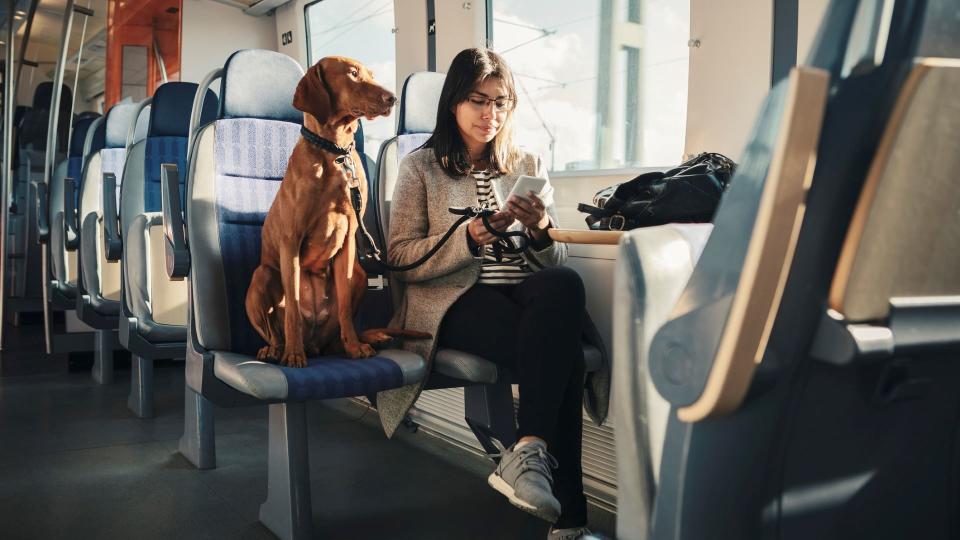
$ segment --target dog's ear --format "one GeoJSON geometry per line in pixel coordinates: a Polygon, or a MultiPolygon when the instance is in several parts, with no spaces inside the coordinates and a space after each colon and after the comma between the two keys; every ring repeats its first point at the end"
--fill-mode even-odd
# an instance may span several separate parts
{"type": "Polygon", "coordinates": [[[293,106],[300,111],[313,115],[321,123],[325,123],[332,112],[332,97],[323,76],[323,70],[319,62],[309,69],[300,81],[296,90],[293,101],[293,106]]]}

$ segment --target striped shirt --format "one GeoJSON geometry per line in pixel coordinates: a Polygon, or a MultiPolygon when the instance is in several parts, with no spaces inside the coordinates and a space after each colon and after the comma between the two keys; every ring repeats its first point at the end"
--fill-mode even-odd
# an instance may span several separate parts
{"type": "MultiPolygon", "coordinates": [[[[513,285],[521,283],[524,279],[533,273],[520,254],[503,254],[500,263],[496,259],[491,245],[486,245],[482,251],[481,270],[478,283],[489,285],[513,285]]],[[[477,198],[480,206],[486,206],[495,211],[499,211],[500,209],[491,185],[491,179],[496,177],[487,171],[473,172],[477,185],[477,198]]]]}

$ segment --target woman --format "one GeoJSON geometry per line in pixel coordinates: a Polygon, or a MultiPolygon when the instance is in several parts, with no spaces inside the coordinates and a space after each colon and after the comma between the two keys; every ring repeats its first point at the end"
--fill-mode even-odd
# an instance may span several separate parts
{"type": "Polygon", "coordinates": [[[551,240],[546,231],[557,224],[549,182],[541,193],[504,199],[521,174],[546,178],[546,171],[539,157],[519,151],[512,143],[512,118],[517,99],[512,74],[502,58],[487,49],[465,49],[452,62],[441,93],[435,131],[423,147],[406,156],[401,163],[391,211],[388,251],[392,265],[408,264],[424,255],[459,217],[449,213],[448,207],[486,205],[497,212],[489,219],[495,230],[524,230],[533,242],[523,255],[506,255],[498,262],[491,247],[498,238],[488,232],[478,218],[464,224],[427,263],[411,271],[395,274],[405,285],[392,325],[429,332],[437,339],[408,345],[430,359],[438,346],[475,354],[512,370],[519,378],[518,442],[506,451],[488,482],[519,507],[554,523],[547,538],[573,540],[588,534],[580,464],[584,367],[581,339],[584,313],[584,287],[577,273],[561,266],[566,261],[566,245],[551,240]]]}

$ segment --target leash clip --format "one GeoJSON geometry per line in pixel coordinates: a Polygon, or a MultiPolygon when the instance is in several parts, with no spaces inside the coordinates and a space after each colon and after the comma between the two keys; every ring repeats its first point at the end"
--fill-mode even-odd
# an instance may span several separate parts
{"type": "Polygon", "coordinates": [[[348,180],[348,187],[352,189],[359,187],[359,179],[356,173],[356,168],[353,159],[349,154],[345,154],[334,159],[334,162],[342,168],[348,180]]]}

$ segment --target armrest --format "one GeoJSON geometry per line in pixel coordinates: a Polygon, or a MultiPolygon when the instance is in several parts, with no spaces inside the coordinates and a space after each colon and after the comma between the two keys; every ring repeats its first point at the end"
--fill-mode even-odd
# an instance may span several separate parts
{"type": "Polygon", "coordinates": [[[49,206],[48,187],[46,183],[42,182],[36,182],[35,185],[37,200],[37,216],[38,242],[45,245],[49,240],[50,235],[49,214],[49,206]]]}
{"type": "Polygon", "coordinates": [[[105,251],[105,255],[108,261],[116,261],[120,260],[122,253],[122,241],[119,231],[119,223],[116,198],[116,176],[112,173],[103,173],[102,196],[103,220],[103,230],[105,251]]]}
{"type": "Polygon", "coordinates": [[[163,223],[163,228],[165,240],[165,255],[167,274],[172,279],[183,279],[188,275],[190,267],[190,257],[185,238],[185,228],[181,206],[178,167],[174,164],[165,163],[161,165],[161,188],[163,223]]]}
{"type": "Polygon", "coordinates": [[[76,183],[73,178],[67,177],[64,183],[64,227],[65,249],[68,251],[76,251],[79,246],[79,236],[77,219],[76,196],[76,183]]]}

